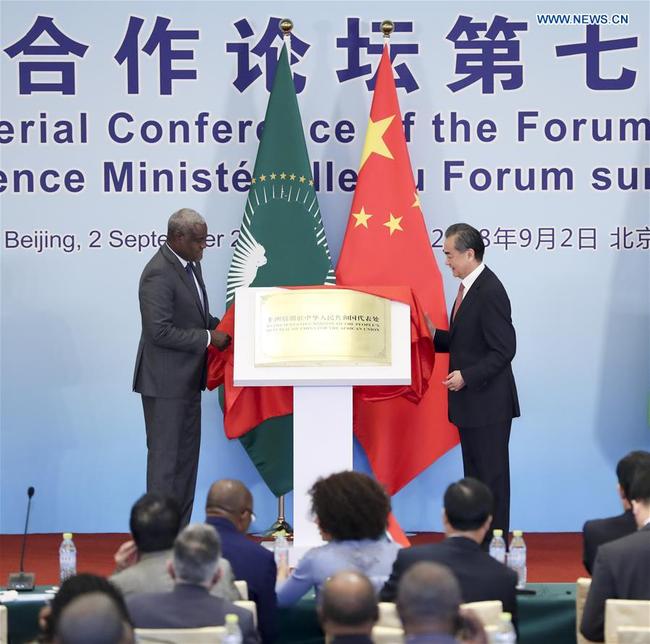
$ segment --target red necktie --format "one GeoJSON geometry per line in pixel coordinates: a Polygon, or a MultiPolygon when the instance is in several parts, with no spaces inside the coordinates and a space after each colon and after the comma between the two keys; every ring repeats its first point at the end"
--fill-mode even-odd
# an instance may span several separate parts
{"type": "Polygon", "coordinates": [[[458,309],[460,306],[463,299],[464,287],[463,283],[461,281],[459,288],[452,312],[452,321],[455,319],[458,309]]]}

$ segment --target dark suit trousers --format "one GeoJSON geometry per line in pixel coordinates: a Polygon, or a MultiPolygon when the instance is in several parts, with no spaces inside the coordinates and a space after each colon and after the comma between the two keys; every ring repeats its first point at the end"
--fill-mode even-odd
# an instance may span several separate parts
{"type": "Polygon", "coordinates": [[[201,395],[199,391],[191,399],[165,398],[142,396],[146,428],[148,454],[147,461],[147,492],[154,492],[175,499],[180,507],[183,527],[189,523],[192,511],[197,475],[201,433],[201,395]]]}
{"type": "MultiPolygon", "coordinates": [[[[465,476],[475,478],[486,484],[490,489],[494,497],[494,507],[492,528],[502,528],[506,542],[509,531],[510,495],[509,453],[508,446],[512,420],[509,420],[479,427],[463,428],[459,427],[460,438],[465,476]]],[[[491,530],[486,536],[486,540],[491,539],[491,530]]]]}

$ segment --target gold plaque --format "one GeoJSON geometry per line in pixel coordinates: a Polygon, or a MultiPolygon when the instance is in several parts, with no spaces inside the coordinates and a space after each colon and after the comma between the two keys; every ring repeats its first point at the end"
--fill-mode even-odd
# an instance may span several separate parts
{"type": "Polygon", "coordinates": [[[342,289],[297,289],[261,294],[256,298],[255,309],[255,366],[316,366],[332,364],[367,365],[391,365],[391,301],[361,292],[342,289]]]}

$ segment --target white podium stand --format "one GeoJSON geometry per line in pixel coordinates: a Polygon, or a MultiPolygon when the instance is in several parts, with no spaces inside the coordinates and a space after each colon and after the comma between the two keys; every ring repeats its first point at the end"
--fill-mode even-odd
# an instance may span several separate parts
{"type": "Polygon", "coordinates": [[[293,386],[294,415],[293,454],[294,508],[293,518],[294,538],[291,560],[293,566],[305,550],[323,543],[316,525],[310,515],[310,500],[308,491],[316,480],[336,472],[353,469],[352,404],[352,385],[402,385],[411,383],[410,344],[410,311],[407,304],[391,301],[391,365],[255,366],[254,345],[256,335],[254,326],[256,299],[259,295],[282,290],[277,288],[241,288],[236,291],[235,327],[234,386],[293,386]]]}

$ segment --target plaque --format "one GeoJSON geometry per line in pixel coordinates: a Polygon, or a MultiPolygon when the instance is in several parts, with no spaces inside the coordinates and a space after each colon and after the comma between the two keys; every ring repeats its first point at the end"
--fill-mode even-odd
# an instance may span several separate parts
{"type": "Polygon", "coordinates": [[[391,304],[389,300],[369,294],[343,289],[324,289],[285,290],[257,295],[255,303],[255,326],[256,332],[254,361],[256,366],[290,366],[355,365],[391,365],[391,304]]]}

